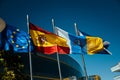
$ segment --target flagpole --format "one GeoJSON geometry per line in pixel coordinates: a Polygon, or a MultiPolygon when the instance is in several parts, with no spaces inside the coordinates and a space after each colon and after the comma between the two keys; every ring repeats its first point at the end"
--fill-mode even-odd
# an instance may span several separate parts
{"type": "MultiPolygon", "coordinates": [[[[81,54],[83,67],[84,69],[84,75],[85,73],[86,80],[88,80],[88,78],[86,66],[84,56],[85,55],[81,54]]],[[[79,36],[78,32],[77,25],[78,24],[74,23],[75,31],[77,36],[79,36]]]]}
{"type": "MultiPolygon", "coordinates": [[[[28,41],[28,49],[29,55],[29,59],[30,71],[30,80],[33,80],[32,75],[32,61],[30,49],[30,41],[28,41]]],[[[27,13],[27,21],[28,31],[28,35],[29,33],[29,17],[27,13]]]]}
{"type": "Polygon", "coordinates": [[[108,50],[105,48],[103,49],[110,54],[111,55],[113,54],[108,50]]]}
{"type": "MultiPolygon", "coordinates": [[[[61,69],[60,64],[59,55],[57,51],[57,60],[58,64],[59,74],[60,80],[62,80],[61,69]]],[[[54,31],[55,26],[54,19],[52,19],[52,24],[54,33],[55,33],[55,29],[54,31]]]]}

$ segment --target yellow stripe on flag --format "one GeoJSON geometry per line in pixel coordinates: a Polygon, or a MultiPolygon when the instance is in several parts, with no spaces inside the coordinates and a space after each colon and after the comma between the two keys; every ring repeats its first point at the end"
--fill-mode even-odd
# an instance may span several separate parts
{"type": "Polygon", "coordinates": [[[87,51],[89,55],[90,54],[91,55],[96,53],[102,50],[103,50],[103,43],[102,39],[98,37],[94,37],[86,36],[86,40],[87,44],[86,43],[87,47],[87,51]]]}
{"type": "Polygon", "coordinates": [[[67,42],[65,41],[67,40],[54,34],[48,34],[35,30],[30,30],[30,33],[33,40],[34,45],[36,46],[49,47],[57,44],[59,46],[68,47],[67,43],[66,45],[67,42]]]}

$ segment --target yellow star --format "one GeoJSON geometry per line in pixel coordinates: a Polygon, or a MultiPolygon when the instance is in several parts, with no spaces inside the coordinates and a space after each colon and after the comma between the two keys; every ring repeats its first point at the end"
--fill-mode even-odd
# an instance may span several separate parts
{"type": "Polygon", "coordinates": [[[23,49],[26,47],[22,46],[23,49]]]}
{"type": "Polygon", "coordinates": [[[14,41],[12,39],[12,44],[14,44],[14,41]]]}
{"type": "Polygon", "coordinates": [[[21,31],[18,29],[16,29],[16,31],[21,31]]]}
{"type": "Polygon", "coordinates": [[[16,45],[17,49],[19,46],[20,45],[16,45]]]}
{"type": "Polygon", "coordinates": [[[29,43],[32,41],[28,40],[29,43]]]}
{"type": "Polygon", "coordinates": [[[14,36],[12,35],[9,37],[14,38],[14,36]]]}
{"type": "Polygon", "coordinates": [[[14,34],[16,34],[15,30],[13,33],[14,34]]]}

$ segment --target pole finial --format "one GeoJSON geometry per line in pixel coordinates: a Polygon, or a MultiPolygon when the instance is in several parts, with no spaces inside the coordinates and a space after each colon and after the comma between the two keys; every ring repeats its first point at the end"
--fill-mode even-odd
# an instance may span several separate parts
{"type": "Polygon", "coordinates": [[[54,22],[54,19],[52,17],[52,22],[54,22]]]}
{"type": "Polygon", "coordinates": [[[1,18],[0,19],[0,32],[1,32],[5,29],[6,25],[5,21],[1,18]]]}
{"type": "Polygon", "coordinates": [[[74,26],[77,26],[76,22],[75,24],[74,22],[74,26]]]}
{"type": "Polygon", "coordinates": [[[28,13],[26,16],[27,16],[27,20],[29,16],[28,17],[28,13]]]}

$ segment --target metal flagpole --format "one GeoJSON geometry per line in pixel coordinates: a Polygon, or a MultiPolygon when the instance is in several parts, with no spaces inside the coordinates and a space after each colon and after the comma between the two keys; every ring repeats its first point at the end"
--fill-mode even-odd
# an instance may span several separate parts
{"type": "MultiPolygon", "coordinates": [[[[57,57],[57,60],[58,64],[59,74],[60,80],[62,80],[61,70],[60,65],[59,55],[57,51],[57,55],[56,53],[57,57]]],[[[55,26],[54,19],[52,19],[52,24],[54,33],[55,33],[55,29],[54,31],[55,26]]]]}
{"type": "MultiPolygon", "coordinates": [[[[29,59],[30,71],[30,80],[33,80],[32,75],[32,61],[30,49],[30,39],[28,42],[28,49],[29,55],[29,59]]],[[[29,33],[29,16],[27,14],[27,21],[28,31],[28,35],[29,33]]]]}
{"type": "MultiPolygon", "coordinates": [[[[86,67],[84,56],[85,55],[81,54],[83,67],[84,68],[84,72],[86,79],[87,80],[88,80],[88,77],[86,67]]],[[[79,36],[79,35],[76,23],[74,23],[75,31],[77,36],[79,36]]]]}
{"type": "Polygon", "coordinates": [[[105,48],[103,49],[110,54],[111,55],[113,54],[108,50],[105,48]]]}

